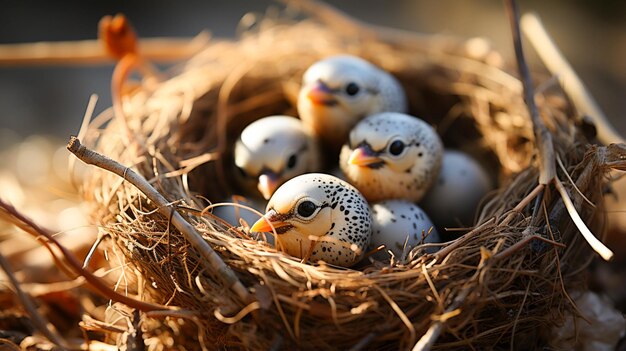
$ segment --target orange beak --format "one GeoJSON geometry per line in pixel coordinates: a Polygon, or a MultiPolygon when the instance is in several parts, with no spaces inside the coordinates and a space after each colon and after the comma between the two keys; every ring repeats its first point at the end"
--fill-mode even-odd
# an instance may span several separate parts
{"type": "Polygon", "coordinates": [[[253,225],[250,229],[250,232],[271,232],[275,229],[289,225],[289,223],[279,220],[280,215],[273,210],[271,210],[268,212],[256,222],[253,225]]]}
{"type": "Polygon", "coordinates": [[[314,105],[320,105],[333,106],[338,103],[334,96],[333,91],[327,86],[323,83],[318,81],[313,85],[307,93],[306,96],[314,105]]]}
{"type": "Polygon", "coordinates": [[[377,156],[373,154],[373,152],[367,147],[359,146],[353,151],[348,160],[348,163],[352,165],[362,166],[363,167],[377,163],[383,162],[383,160],[377,156]]]}
{"type": "Polygon", "coordinates": [[[265,200],[269,200],[272,195],[279,185],[278,177],[272,173],[264,173],[259,176],[258,181],[258,185],[257,187],[263,196],[265,200]]]}

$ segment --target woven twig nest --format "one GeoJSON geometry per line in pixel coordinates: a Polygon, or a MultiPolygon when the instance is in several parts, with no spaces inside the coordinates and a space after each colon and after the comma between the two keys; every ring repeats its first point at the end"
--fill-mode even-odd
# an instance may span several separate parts
{"type": "MultiPolygon", "coordinates": [[[[104,231],[113,238],[126,270],[134,269],[142,279],[126,287],[148,300],[193,311],[200,317],[190,320],[145,316],[144,339],[168,340],[179,348],[242,346],[253,349],[267,349],[271,347],[309,349],[409,349],[428,331],[441,333],[436,345],[441,348],[474,347],[480,349],[508,346],[524,349],[548,344],[548,332],[576,309],[566,291],[584,288],[584,270],[594,255],[568,217],[557,191],[549,187],[533,218],[533,201],[524,201],[537,186],[538,173],[532,126],[522,96],[522,83],[499,64],[501,57],[477,40],[463,41],[352,27],[343,22],[341,28],[311,19],[295,22],[265,20],[238,40],[212,43],[161,83],[146,83],[122,102],[131,139],[109,109],[93,121],[84,137],[84,144],[138,171],[198,230],[248,290],[254,299],[245,302],[220,283],[220,273],[214,270],[142,193],[119,177],[96,169],[87,176],[83,191],[104,231]],[[343,52],[363,57],[397,76],[410,97],[410,113],[434,124],[448,147],[461,148],[482,160],[497,175],[499,188],[485,200],[474,228],[433,254],[420,255],[405,265],[363,265],[357,270],[302,263],[208,214],[198,214],[208,204],[236,191],[230,182],[230,149],[239,132],[253,120],[272,114],[295,115],[295,98],[303,71],[319,58],[343,52]]],[[[555,150],[578,189],[590,201],[601,206],[603,185],[613,149],[591,146],[579,126],[577,114],[557,86],[549,86],[536,94],[539,110],[554,139],[555,150]]],[[[596,233],[602,233],[602,219],[569,182],[565,182],[584,221],[596,233]]],[[[562,169],[557,170],[561,179],[567,179],[562,169]]],[[[155,350],[158,343],[148,342],[155,350]]]]}

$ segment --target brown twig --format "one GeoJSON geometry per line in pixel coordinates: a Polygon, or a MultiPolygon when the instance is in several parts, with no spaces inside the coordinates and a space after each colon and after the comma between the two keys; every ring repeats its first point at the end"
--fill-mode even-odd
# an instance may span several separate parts
{"type": "Polygon", "coordinates": [[[37,310],[36,306],[28,295],[21,289],[20,284],[16,277],[14,275],[10,264],[0,252],[0,265],[5,272],[19,299],[23,306],[30,315],[35,326],[45,337],[53,343],[62,348],[67,349],[66,343],[63,340],[55,331],[47,327],[48,322],[46,320],[37,310]]]}
{"type": "Polygon", "coordinates": [[[0,209],[4,210],[12,219],[16,221],[15,224],[21,229],[39,239],[44,238],[55,246],[61,253],[75,273],[83,276],[89,284],[105,297],[124,304],[142,311],[163,310],[170,310],[175,308],[137,300],[127,296],[120,294],[105,284],[100,278],[96,276],[90,271],[82,268],[82,263],[68,250],[59,242],[54,237],[50,231],[41,227],[21,214],[12,206],[0,200],[0,209]]]}
{"type": "Polygon", "coordinates": [[[612,126],[605,114],[586,88],[584,84],[572,67],[562,54],[552,39],[547,32],[540,19],[535,13],[522,15],[521,22],[521,26],[528,39],[543,62],[551,73],[559,77],[559,82],[566,93],[571,99],[577,110],[581,113],[590,117],[593,121],[597,129],[597,134],[599,141],[607,145],[613,143],[626,143],[626,139],[612,126]]]}
{"type": "MultiPolygon", "coordinates": [[[[129,182],[138,189],[151,201],[157,206],[157,210],[165,217],[169,217],[170,213],[170,202],[153,187],[142,177],[132,170],[107,157],[89,149],[82,145],[76,137],[72,136],[66,148],[83,162],[93,165],[108,171],[117,175],[129,182]]],[[[253,299],[251,295],[232,270],[200,235],[191,224],[184,219],[180,213],[174,212],[172,215],[172,223],[185,237],[207,262],[214,271],[215,276],[221,280],[222,284],[233,291],[240,299],[244,303],[250,303],[253,299]]]]}
{"type": "Polygon", "coordinates": [[[494,259],[500,259],[505,258],[509,256],[528,244],[532,241],[537,240],[545,242],[559,248],[565,248],[566,246],[565,244],[561,243],[551,240],[545,238],[538,235],[531,235],[523,239],[512,245],[505,250],[494,255],[494,259]]]}
{"type": "MultiPolygon", "coordinates": [[[[102,47],[98,40],[86,40],[82,41],[44,42],[17,44],[6,44],[0,45],[0,66],[17,65],[71,65],[82,64],[93,65],[110,64],[112,60],[102,47]]],[[[206,32],[202,32],[195,37],[178,39],[166,38],[158,38],[142,39],[139,43],[139,47],[145,58],[154,62],[167,63],[187,59],[204,48],[210,39],[210,35],[206,32]]]]}
{"type": "Polygon", "coordinates": [[[540,169],[539,183],[544,185],[550,183],[556,174],[552,136],[545,126],[540,116],[536,105],[532,79],[529,69],[524,56],[523,48],[521,38],[519,20],[519,10],[516,0],[505,0],[507,11],[509,17],[518,67],[524,89],[524,99],[533,123],[533,129],[537,145],[539,158],[539,171],[540,169]]]}

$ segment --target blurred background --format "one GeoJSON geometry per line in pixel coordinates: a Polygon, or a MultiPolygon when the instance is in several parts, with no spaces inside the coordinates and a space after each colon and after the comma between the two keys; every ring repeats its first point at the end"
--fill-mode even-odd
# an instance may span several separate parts
{"type": "MultiPolygon", "coordinates": [[[[283,6],[277,2],[265,0],[202,1],[197,0],[181,2],[157,1],[67,1],[55,2],[26,0],[22,1],[4,1],[0,13],[0,44],[48,41],[94,39],[97,34],[97,23],[102,16],[122,12],[128,16],[141,37],[192,37],[204,30],[208,30],[216,37],[233,37],[239,20],[247,12],[263,13],[271,6],[283,6]]],[[[626,119],[621,118],[626,108],[626,2],[619,0],[590,1],[586,0],[558,0],[550,1],[526,0],[519,2],[523,12],[536,11],[542,18],[548,30],[603,108],[622,132],[626,135],[626,119]]],[[[96,113],[110,105],[109,81],[113,65],[95,66],[0,66],[0,127],[3,131],[3,140],[9,138],[6,129],[15,131],[13,138],[21,139],[30,135],[45,133],[64,138],[77,131],[90,94],[95,93],[100,97],[96,113]]],[[[508,22],[501,0],[464,1],[460,0],[442,0],[438,1],[408,0],[385,1],[375,0],[350,1],[346,0],[329,0],[328,2],[358,18],[369,22],[428,33],[443,33],[466,37],[481,36],[489,39],[507,58],[511,57],[512,47],[508,22]]],[[[528,57],[534,58],[528,45],[528,57]]]]}
{"type": "MultiPolygon", "coordinates": [[[[67,152],[64,146],[69,134],[77,134],[90,94],[100,95],[95,115],[110,106],[110,78],[114,67],[111,63],[100,65],[0,65],[0,198],[7,200],[43,226],[66,233],[81,231],[81,242],[69,238],[64,243],[70,246],[88,248],[95,239],[96,229],[91,225],[67,175],[67,152]]],[[[284,6],[270,0],[190,1],[119,1],[103,0],[41,1],[24,0],[20,1],[3,1],[0,13],[0,44],[96,39],[97,25],[102,16],[122,12],[130,19],[140,37],[170,37],[191,38],[206,29],[215,37],[234,37],[239,20],[247,12],[264,13],[271,6],[284,6]]],[[[626,30],[626,0],[525,0],[520,2],[522,12],[537,11],[557,44],[621,134],[626,135],[626,30]]],[[[508,62],[514,63],[509,23],[501,0],[466,1],[462,0],[400,0],[392,1],[370,0],[326,0],[331,4],[359,19],[372,23],[427,33],[443,33],[467,38],[479,36],[487,38],[508,62]]],[[[591,282],[597,290],[606,292],[622,311],[626,310],[626,204],[611,197],[606,216],[614,226],[607,244],[616,251],[616,260],[613,265],[597,264],[591,282]]],[[[24,244],[29,238],[9,238],[0,221],[0,253],[13,256],[38,246],[34,241],[24,244]]],[[[542,67],[528,43],[525,51],[533,67],[542,67]]],[[[626,197],[626,182],[622,181],[616,193],[626,197]]],[[[33,257],[50,260],[37,252],[33,257]]],[[[41,263],[54,271],[49,264],[41,263]]]]}

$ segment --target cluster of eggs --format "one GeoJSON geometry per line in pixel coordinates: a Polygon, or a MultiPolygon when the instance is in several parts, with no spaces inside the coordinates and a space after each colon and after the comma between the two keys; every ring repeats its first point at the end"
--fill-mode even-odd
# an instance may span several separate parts
{"type": "MultiPolygon", "coordinates": [[[[450,219],[468,221],[480,199],[490,188],[490,178],[477,162],[464,153],[445,149],[436,129],[417,117],[406,114],[408,107],[404,90],[396,78],[367,61],[353,56],[342,55],[327,58],[314,64],[305,72],[297,106],[299,117],[275,116],[262,118],[244,128],[234,150],[235,176],[243,191],[252,199],[249,205],[260,209],[260,196],[268,201],[265,215],[252,225],[250,232],[270,232],[275,234],[276,247],[296,257],[346,267],[359,262],[367,251],[379,249],[374,257],[387,260],[391,255],[401,260],[416,246],[423,243],[437,243],[441,240],[435,226],[443,227],[451,224],[450,219]],[[324,158],[334,154],[338,153],[339,170],[329,171],[335,175],[321,173],[324,158]],[[320,150],[329,150],[327,156],[320,150]]],[[[233,210],[223,207],[216,214],[236,225],[240,218],[233,218],[233,210]]]]}

